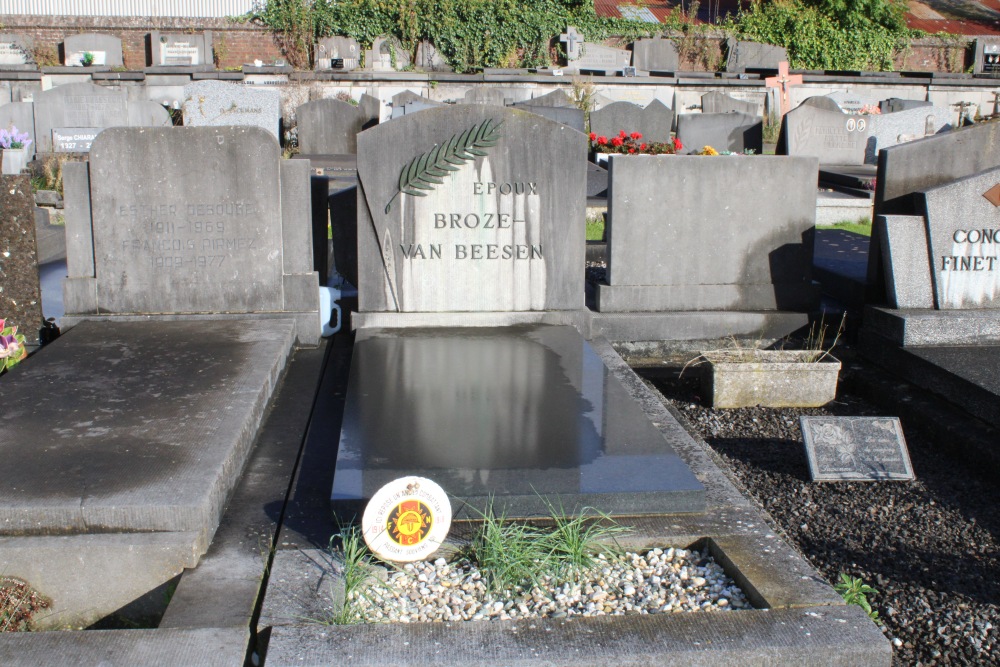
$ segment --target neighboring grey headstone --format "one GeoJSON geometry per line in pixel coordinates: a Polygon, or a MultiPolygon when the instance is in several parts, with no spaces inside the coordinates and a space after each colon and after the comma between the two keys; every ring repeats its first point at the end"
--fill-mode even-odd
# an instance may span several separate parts
{"type": "Polygon", "coordinates": [[[673,40],[665,39],[658,35],[650,39],[638,39],[633,44],[633,50],[632,65],[642,71],[676,71],[679,67],[679,57],[677,48],[673,40]]]}
{"type": "Polygon", "coordinates": [[[806,105],[801,105],[784,116],[781,130],[785,143],[783,147],[787,155],[817,157],[821,165],[860,165],[865,163],[865,156],[873,129],[871,117],[845,114],[839,111],[830,111],[806,105]]]}
{"type": "Polygon", "coordinates": [[[157,31],[152,31],[149,36],[150,44],[150,66],[188,66],[211,65],[214,59],[213,54],[213,39],[211,31],[193,34],[164,33],[157,31]]]}
{"type": "Polygon", "coordinates": [[[94,33],[81,33],[67,36],[63,42],[64,54],[64,64],[70,66],[82,66],[88,53],[93,57],[92,66],[114,67],[123,65],[122,44],[121,40],[113,35],[94,33]]]}
{"type": "Polygon", "coordinates": [[[562,89],[556,89],[556,90],[538,97],[533,97],[522,102],[515,102],[515,106],[523,105],[536,106],[567,107],[577,108],[577,105],[573,98],[562,89]]]}
{"type": "Polygon", "coordinates": [[[808,310],[817,304],[818,294],[811,280],[818,169],[815,158],[768,156],[753,157],[650,156],[612,155],[609,168],[608,261],[606,284],[597,284],[597,308],[603,312],[808,310]]]}
{"type": "Polygon", "coordinates": [[[539,115],[572,128],[580,132],[585,132],[585,114],[581,109],[564,107],[542,106],[516,105],[516,108],[539,115]]]}
{"type": "Polygon", "coordinates": [[[68,164],[65,178],[67,222],[67,277],[64,300],[67,313],[83,316],[230,313],[284,314],[297,320],[299,341],[315,343],[319,336],[319,283],[312,266],[311,216],[309,208],[309,162],[302,160],[282,160],[277,140],[264,130],[254,127],[187,127],[179,128],[112,128],[100,133],[91,149],[89,163],[68,164]]]}
{"type": "Polygon", "coordinates": [[[1000,172],[1000,167],[970,177],[924,191],[920,197],[927,225],[935,293],[935,304],[938,309],[988,308],[1000,308],[1000,172]]]}
{"type": "Polygon", "coordinates": [[[873,132],[874,142],[869,142],[866,159],[869,164],[876,164],[878,151],[882,149],[942,132],[951,130],[952,113],[948,108],[927,106],[869,117],[873,123],[873,132]]]}
{"type": "Polygon", "coordinates": [[[374,40],[372,49],[366,52],[365,68],[377,71],[391,71],[404,69],[410,65],[410,56],[394,37],[379,37],[374,40]]]}
{"type": "Polygon", "coordinates": [[[461,312],[573,310],[584,307],[580,268],[584,261],[584,225],[586,136],[571,129],[531,113],[480,105],[459,105],[430,110],[364,131],[358,138],[358,279],[359,305],[362,312],[461,312]],[[462,145],[474,151],[462,153],[462,145]]]}
{"type": "Polygon", "coordinates": [[[670,140],[670,133],[673,122],[673,111],[658,100],[654,100],[645,108],[630,102],[616,102],[590,114],[590,122],[591,132],[608,137],[616,136],[623,130],[629,133],[640,132],[646,142],[665,142],[670,140]]]}
{"type": "Polygon", "coordinates": [[[413,114],[422,111],[439,107],[444,105],[437,103],[421,101],[412,101],[400,106],[393,106],[392,110],[391,119],[396,119],[406,115],[413,114]]]}
{"type": "Polygon", "coordinates": [[[452,68],[433,44],[428,40],[422,40],[417,46],[414,65],[419,70],[435,72],[449,72],[454,70],[452,68]]]}
{"type": "Polygon", "coordinates": [[[737,73],[744,72],[747,68],[756,69],[778,69],[779,62],[788,62],[787,52],[784,47],[753,42],[741,41],[730,38],[727,41],[728,56],[725,71],[737,73]]]}
{"type": "Polygon", "coordinates": [[[381,100],[377,97],[363,93],[359,101],[359,108],[366,119],[366,126],[376,124],[380,121],[382,104],[381,100]]]}
{"type": "Polygon", "coordinates": [[[587,166],[587,197],[607,197],[608,175],[607,170],[601,166],[588,161],[587,166]]]}
{"type": "Polygon", "coordinates": [[[839,417],[801,416],[800,421],[812,479],[816,481],[853,481],[912,480],[914,476],[899,418],[889,417],[839,417]]]}
{"type": "Polygon", "coordinates": [[[701,100],[702,111],[705,113],[721,113],[738,112],[760,117],[760,105],[752,102],[737,99],[723,93],[713,91],[702,95],[701,100]]]}
{"type": "Polygon", "coordinates": [[[306,155],[329,154],[354,154],[357,149],[357,134],[362,131],[370,120],[360,108],[337,99],[324,99],[309,102],[298,107],[296,111],[299,151],[306,155]]]}
{"type": "Polygon", "coordinates": [[[172,126],[172,119],[164,106],[156,102],[140,100],[129,100],[127,103],[127,110],[128,126],[133,127],[168,127],[172,126]]]}
{"type": "Polygon", "coordinates": [[[321,39],[315,44],[315,69],[319,70],[332,69],[341,69],[345,71],[350,71],[356,69],[360,66],[361,50],[359,43],[354,39],[346,36],[334,36],[321,39]],[[339,61],[340,67],[333,67],[338,63],[333,61],[339,61]]]}
{"type": "Polygon", "coordinates": [[[885,271],[886,289],[890,306],[897,309],[929,309],[934,307],[934,300],[926,225],[923,216],[876,216],[873,231],[879,238],[885,271]]]}
{"type": "Polygon", "coordinates": [[[976,40],[976,51],[974,65],[974,74],[992,77],[1000,77],[1000,39],[993,37],[978,37],[976,40]]]}
{"type": "Polygon", "coordinates": [[[32,103],[24,102],[11,102],[0,106],[0,128],[10,130],[16,127],[19,132],[27,132],[32,142],[27,149],[30,154],[34,154],[38,148],[34,128],[34,111],[32,103]]]}
{"type": "Polygon", "coordinates": [[[837,103],[831,97],[824,95],[817,95],[806,98],[800,105],[801,106],[809,107],[829,111],[843,113],[843,111],[837,103]]]}
{"type": "Polygon", "coordinates": [[[722,113],[680,114],[677,118],[677,137],[682,143],[682,155],[699,152],[706,146],[710,146],[717,151],[744,152],[750,150],[759,156],[763,151],[763,142],[762,133],[763,123],[762,118],[741,113],[722,113]]]}
{"type": "Polygon", "coordinates": [[[915,100],[896,98],[889,98],[880,102],[880,107],[882,114],[899,112],[907,110],[932,106],[932,102],[925,100],[915,100]]]}
{"type": "Polygon", "coordinates": [[[440,105],[441,103],[429,99],[409,90],[405,90],[392,96],[391,101],[391,105],[394,107],[400,107],[413,102],[421,102],[430,105],[440,105]]]}
{"type": "Polygon", "coordinates": [[[522,88],[475,87],[467,91],[464,97],[465,104],[481,104],[499,106],[506,106],[522,101],[527,97],[528,91],[522,88]]]}
{"type": "Polygon", "coordinates": [[[213,80],[200,80],[184,86],[183,117],[185,126],[243,126],[260,127],[270,132],[275,138],[279,138],[280,106],[280,94],[278,90],[268,90],[213,80]]]}
{"type": "Polygon", "coordinates": [[[59,86],[34,95],[35,136],[37,144],[36,151],[40,153],[53,152],[52,133],[55,128],[66,130],[72,128],[94,129],[128,125],[128,117],[126,96],[123,92],[89,83],[72,83],[59,86]]]}
{"type": "Polygon", "coordinates": [[[31,56],[31,41],[25,36],[17,34],[5,33],[0,34],[0,69],[7,68],[21,68],[32,64],[33,60],[31,56]]]}
{"type": "Polygon", "coordinates": [[[855,92],[840,91],[836,91],[825,96],[835,102],[841,110],[847,113],[855,113],[860,111],[865,107],[879,107],[879,100],[869,97],[859,95],[855,92]]]}
{"type": "Polygon", "coordinates": [[[585,42],[582,46],[582,53],[579,59],[570,61],[566,71],[595,70],[614,71],[630,65],[632,53],[626,50],[585,42]]]}

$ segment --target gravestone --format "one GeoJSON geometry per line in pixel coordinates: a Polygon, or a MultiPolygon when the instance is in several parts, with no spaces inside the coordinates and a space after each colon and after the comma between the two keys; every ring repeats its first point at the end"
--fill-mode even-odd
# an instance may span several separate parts
{"type": "Polygon", "coordinates": [[[857,481],[912,480],[914,476],[899,418],[879,417],[850,417],[800,416],[800,422],[811,475],[813,481],[857,481]]]}
{"type": "Polygon", "coordinates": [[[914,109],[933,106],[932,102],[925,100],[915,100],[896,98],[890,98],[880,102],[880,109],[882,114],[893,113],[914,109]]]}
{"type": "Polygon", "coordinates": [[[762,117],[760,105],[752,102],[737,99],[723,93],[712,91],[701,96],[701,105],[703,113],[722,113],[737,112],[753,116],[762,117]]]}
{"type": "Polygon", "coordinates": [[[394,37],[379,37],[374,40],[372,49],[365,52],[365,68],[377,71],[389,71],[402,70],[410,65],[410,56],[394,37]]]}
{"type": "Polygon", "coordinates": [[[168,127],[172,126],[172,120],[170,115],[163,105],[156,102],[141,100],[127,100],[127,125],[130,127],[168,127]]]}
{"type": "Polygon", "coordinates": [[[144,316],[173,319],[191,315],[295,318],[298,341],[313,345],[319,338],[318,279],[312,268],[311,215],[309,208],[309,162],[302,160],[282,160],[277,141],[263,129],[252,127],[187,127],[179,128],[111,128],[101,133],[92,145],[89,163],[68,163],[64,169],[68,277],[63,287],[67,317],[86,319],[144,316]]]}
{"type": "Polygon", "coordinates": [[[406,90],[399,93],[394,94],[391,99],[391,103],[392,107],[401,107],[414,102],[419,102],[429,105],[440,106],[441,103],[422,96],[410,90],[406,90]]]}
{"type": "Polygon", "coordinates": [[[20,132],[27,132],[32,142],[27,149],[30,158],[38,149],[34,129],[34,111],[33,104],[29,102],[11,102],[0,106],[0,128],[10,131],[15,128],[20,132]]]}
{"type": "Polygon", "coordinates": [[[190,66],[211,65],[214,59],[213,46],[213,38],[211,30],[196,34],[163,33],[158,31],[152,31],[149,35],[149,66],[190,66]]]}
{"type": "Polygon", "coordinates": [[[35,66],[31,54],[31,41],[26,36],[4,32],[0,37],[0,69],[24,69],[35,66]]]}
{"type": "Polygon", "coordinates": [[[557,89],[546,94],[519,102],[515,102],[514,106],[525,105],[539,107],[537,106],[567,107],[578,108],[576,103],[573,98],[562,89],[557,89]]]}
{"type": "Polygon", "coordinates": [[[364,313],[401,312],[466,313],[473,312],[571,310],[584,307],[578,267],[583,266],[586,137],[564,126],[527,112],[476,105],[460,105],[430,110],[373,128],[358,138],[359,325],[364,326],[364,313]]]}
{"type": "Polygon", "coordinates": [[[588,161],[587,166],[587,197],[607,197],[608,175],[607,170],[603,167],[588,161]]]}
{"type": "Polygon", "coordinates": [[[745,152],[749,149],[759,156],[763,151],[763,143],[762,132],[763,122],[761,118],[740,113],[704,113],[700,114],[680,114],[677,118],[677,137],[682,143],[681,155],[699,152],[706,146],[712,146],[716,151],[745,152]]]}
{"type": "Polygon", "coordinates": [[[377,125],[380,121],[381,117],[382,101],[377,97],[363,93],[359,101],[359,108],[366,119],[366,125],[377,125]]]}
{"type": "Polygon", "coordinates": [[[428,40],[422,40],[417,46],[414,65],[419,70],[433,72],[451,72],[453,69],[432,43],[428,40]]]}
{"type": "Polygon", "coordinates": [[[421,101],[414,101],[398,106],[393,106],[391,115],[391,119],[396,119],[407,115],[411,115],[418,112],[439,107],[444,105],[437,103],[421,101]]]}
{"type": "Polygon", "coordinates": [[[214,80],[200,80],[184,86],[183,119],[185,126],[227,126],[260,127],[271,133],[275,138],[279,138],[280,106],[280,94],[278,90],[266,90],[214,80]]]}
{"type": "Polygon", "coordinates": [[[476,87],[469,90],[465,93],[464,100],[465,104],[481,104],[499,106],[507,106],[524,100],[528,93],[524,88],[517,88],[476,87]]]}
{"type": "Polygon", "coordinates": [[[630,66],[632,54],[626,50],[585,42],[582,46],[581,56],[577,59],[569,61],[566,71],[575,72],[586,70],[594,70],[607,72],[612,71],[619,71],[623,68],[630,66]]]}
{"type": "Polygon", "coordinates": [[[779,68],[779,63],[788,61],[787,53],[784,47],[773,45],[753,42],[739,41],[733,38],[727,38],[727,55],[726,72],[741,73],[749,69],[760,69],[775,70],[779,68]]]}
{"type": "Polygon", "coordinates": [[[673,122],[673,111],[658,100],[655,99],[645,108],[630,102],[616,102],[590,114],[590,132],[609,137],[617,136],[622,129],[628,132],[640,132],[643,136],[643,140],[649,142],[665,142],[671,139],[670,133],[673,122]]]}
{"type": "Polygon", "coordinates": [[[673,72],[679,70],[679,55],[676,45],[672,40],[663,38],[659,34],[651,39],[638,39],[633,44],[632,65],[643,71],[660,71],[673,72]]]}
{"type": "Polygon", "coordinates": [[[879,107],[880,101],[874,98],[860,95],[855,92],[841,91],[835,91],[825,96],[834,101],[843,112],[850,113],[857,113],[864,107],[879,107]]]}
{"type": "Polygon", "coordinates": [[[525,111],[539,115],[567,126],[580,132],[584,132],[586,127],[585,122],[585,115],[582,109],[564,107],[548,106],[515,105],[516,108],[525,111]]]}
{"type": "Polygon", "coordinates": [[[866,152],[873,133],[873,122],[870,117],[845,114],[839,111],[830,111],[809,105],[801,105],[785,115],[782,121],[781,138],[778,149],[787,155],[816,157],[822,165],[861,165],[865,163],[866,152]]]}
{"type": "Polygon", "coordinates": [[[931,267],[924,217],[920,216],[876,216],[871,236],[877,237],[885,269],[886,290],[889,306],[896,309],[930,309],[934,307],[931,267]]]}
{"type": "Polygon", "coordinates": [[[41,153],[54,152],[53,133],[58,127],[61,135],[74,134],[93,136],[105,128],[128,125],[128,118],[126,96],[123,92],[89,83],[72,83],[59,86],[35,95],[34,102],[35,131],[37,144],[36,151],[41,153]]]}
{"type": "Polygon", "coordinates": [[[818,292],[811,281],[817,173],[816,158],[768,156],[751,157],[649,156],[612,155],[609,168],[608,259],[606,283],[597,284],[597,309],[602,312],[723,311],[758,311],[777,310],[806,312],[818,303],[818,292]]]}
{"type": "Polygon", "coordinates": [[[296,108],[299,150],[306,155],[331,154],[352,154],[357,152],[357,136],[371,120],[361,108],[336,99],[324,99],[306,103],[296,108]]]}
{"type": "Polygon", "coordinates": [[[869,142],[866,158],[867,163],[876,165],[878,150],[950,130],[952,115],[947,107],[926,106],[882,114],[872,118],[874,142],[869,142]]]}
{"type": "Polygon", "coordinates": [[[830,97],[825,95],[809,96],[799,105],[800,107],[804,106],[822,110],[843,113],[843,111],[837,103],[830,97]]]}
{"type": "Polygon", "coordinates": [[[87,53],[93,57],[92,66],[113,67],[123,66],[122,43],[120,39],[112,35],[93,33],[82,33],[67,36],[63,42],[64,60],[64,65],[71,66],[83,66],[87,53]]]}
{"type": "Polygon", "coordinates": [[[978,75],[990,77],[1000,77],[1000,39],[993,37],[978,37],[976,40],[976,48],[974,64],[974,73],[978,75]]]}
{"type": "Polygon", "coordinates": [[[315,70],[340,69],[346,71],[357,69],[360,65],[361,49],[359,43],[353,38],[342,36],[334,36],[321,39],[315,46],[315,70]]]}
{"type": "Polygon", "coordinates": [[[0,210],[3,216],[0,228],[0,318],[5,320],[5,326],[17,326],[18,333],[25,335],[25,342],[30,345],[39,345],[39,334],[43,321],[35,230],[35,204],[29,175],[0,175],[0,210]]]}

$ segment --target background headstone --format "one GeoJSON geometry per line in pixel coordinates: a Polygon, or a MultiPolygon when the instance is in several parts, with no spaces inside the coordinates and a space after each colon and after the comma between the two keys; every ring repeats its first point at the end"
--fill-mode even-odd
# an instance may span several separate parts
{"type": "Polygon", "coordinates": [[[410,65],[410,56],[394,37],[379,37],[374,40],[372,49],[366,52],[365,68],[377,71],[387,71],[402,70],[410,65]]]}
{"type": "Polygon", "coordinates": [[[398,106],[393,106],[391,115],[391,119],[396,119],[409,114],[413,114],[422,111],[437,108],[444,105],[438,103],[422,101],[414,101],[398,106]]]}
{"type": "Polygon", "coordinates": [[[382,104],[381,100],[377,97],[363,93],[359,101],[359,108],[366,119],[366,125],[370,124],[375,125],[380,121],[382,104]]]}
{"type": "Polygon", "coordinates": [[[834,101],[842,111],[848,113],[859,112],[864,106],[873,107],[879,107],[880,101],[872,97],[860,95],[855,92],[841,91],[835,91],[825,96],[834,101]]]}
{"type": "Polygon", "coordinates": [[[525,89],[519,88],[477,87],[468,90],[464,97],[464,102],[468,104],[481,104],[499,106],[504,106],[513,103],[521,102],[526,98],[528,93],[525,89]]]}
{"type": "Polygon", "coordinates": [[[1000,39],[993,37],[978,37],[976,40],[976,50],[974,64],[974,74],[992,77],[1000,77],[1000,39]]]}
{"type": "Polygon", "coordinates": [[[723,93],[713,91],[702,95],[701,100],[702,111],[705,113],[721,113],[738,112],[760,117],[760,105],[747,101],[737,99],[723,93]]]}
{"type": "Polygon", "coordinates": [[[119,67],[123,65],[122,44],[121,40],[113,35],[94,33],[82,33],[67,36],[63,43],[65,65],[80,66],[85,53],[91,53],[94,57],[93,66],[119,67]]]}
{"type": "Polygon", "coordinates": [[[10,130],[15,127],[20,132],[27,132],[32,142],[26,149],[29,157],[37,151],[37,144],[34,127],[34,109],[32,103],[24,102],[12,102],[7,104],[0,105],[0,128],[10,130]]]}
{"type": "Polygon", "coordinates": [[[885,268],[886,290],[890,307],[898,309],[929,309],[934,307],[934,299],[931,272],[932,266],[928,250],[926,223],[922,216],[876,216],[872,236],[878,236],[885,268]]]}
{"type": "Polygon", "coordinates": [[[448,72],[453,71],[451,67],[433,44],[428,40],[422,40],[417,46],[414,65],[419,70],[435,72],[448,72]]]}
{"type": "Polygon", "coordinates": [[[564,107],[546,106],[515,105],[514,108],[536,114],[567,126],[580,132],[584,132],[586,127],[585,122],[585,114],[581,109],[564,107]]]}
{"type": "Polygon", "coordinates": [[[192,34],[165,33],[157,31],[152,31],[149,36],[150,44],[150,66],[188,66],[211,65],[214,59],[213,48],[213,39],[211,31],[192,34]]]}
{"type": "Polygon", "coordinates": [[[514,107],[522,104],[532,106],[573,107],[577,109],[577,105],[573,98],[562,89],[558,89],[537,97],[526,99],[521,102],[515,102],[514,107]]]}
{"type": "Polygon", "coordinates": [[[779,149],[784,154],[795,156],[809,156],[818,158],[821,165],[864,165],[869,142],[873,131],[873,123],[870,116],[847,115],[839,111],[830,111],[809,105],[801,105],[785,115],[782,122],[779,149]]]}
{"type": "MultiPolygon", "coordinates": [[[[359,304],[361,312],[471,312],[573,310],[584,307],[580,268],[584,262],[585,171],[587,143],[585,135],[533,114],[480,105],[457,105],[427,111],[367,130],[358,138],[358,278],[359,304]],[[477,149],[486,155],[453,158],[456,171],[429,172],[424,188],[409,187],[412,194],[400,193],[400,173],[463,138],[480,137],[483,143],[477,149]]],[[[439,156],[436,164],[447,165],[439,156]]]]}
{"type": "Polygon", "coordinates": [[[677,137],[682,143],[682,154],[698,153],[705,146],[710,146],[717,151],[744,152],[751,149],[757,156],[763,153],[763,140],[762,133],[763,123],[762,118],[741,113],[722,113],[680,114],[677,118],[677,137]]]}
{"type": "Polygon", "coordinates": [[[11,68],[18,69],[33,66],[33,60],[31,56],[31,41],[26,36],[17,34],[7,33],[2,33],[0,36],[0,68],[10,69],[11,68]]]}
{"type": "Polygon", "coordinates": [[[183,117],[185,126],[227,126],[260,127],[270,132],[275,138],[279,138],[280,108],[280,91],[254,88],[247,86],[212,80],[200,80],[184,86],[183,117]]]}
{"type": "Polygon", "coordinates": [[[170,115],[163,105],[156,102],[137,100],[129,100],[127,103],[127,125],[131,127],[168,127],[172,126],[172,120],[170,115]]]}
{"type": "Polygon", "coordinates": [[[391,101],[391,105],[394,107],[400,107],[413,102],[421,102],[430,105],[442,105],[440,103],[420,95],[410,90],[405,90],[392,96],[391,101]]]}
{"type": "Polygon", "coordinates": [[[899,418],[881,417],[836,417],[802,416],[800,420],[811,476],[814,481],[851,481],[910,480],[914,477],[899,418]]]}
{"type": "Polygon", "coordinates": [[[320,39],[315,46],[315,69],[331,69],[333,65],[332,60],[340,60],[343,67],[339,68],[349,72],[360,67],[361,47],[355,39],[343,36],[333,36],[320,39]]]}
{"type": "Polygon", "coordinates": [[[4,319],[7,326],[16,325],[28,344],[39,345],[39,330],[44,320],[42,311],[35,232],[35,204],[29,175],[0,175],[0,249],[0,319],[4,319]]]}
{"type": "Polygon", "coordinates": [[[878,150],[942,132],[951,130],[952,113],[948,108],[925,106],[868,117],[872,120],[874,142],[869,142],[866,158],[867,163],[876,164],[878,150]]]}
{"type": "Polygon", "coordinates": [[[804,106],[827,111],[843,113],[843,111],[837,103],[837,102],[830,97],[825,95],[808,96],[799,106],[804,106]]]}
{"type": "Polygon", "coordinates": [[[880,109],[882,114],[893,113],[912,109],[932,106],[932,102],[925,100],[915,100],[896,98],[890,98],[880,102],[880,109]]]}
{"type": "Polygon", "coordinates": [[[56,128],[62,128],[64,135],[67,129],[89,130],[95,133],[104,128],[128,125],[128,117],[126,96],[123,92],[89,83],[72,83],[58,86],[34,96],[34,105],[36,153],[53,152],[52,132],[56,128]]]}
{"type": "Polygon", "coordinates": [[[357,134],[362,131],[370,120],[360,108],[337,99],[325,99],[309,102],[296,108],[299,149],[301,153],[308,155],[329,154],[352,154],[357,152],[357,134]]]}
{"type": "Polygon", "coordinates": [[[656,36],[651,39],[638,39],[633,44],[632,66],[644,71],[676,71],[679,67],[679,57],[677,48],[673,40],[665,39],[660,36],[656,36]]]}
{"type": "Polygon", "coordinates": [[[92,146],[89,163],[68,164],[64,176],[67,217],[67,280],[64,286],[66,312],[77,315],[183,314],[258,313],[271,318],[280,314],[297,319],[299,341],[315,343],[319,335],[319,283],[312,266],[311,215],[309,208],[309,162],[302,160],[282,160],[278,143],[267,131],[253,127],[187,127],[142,129],[112,128],[101,133],[92,146]]]}
{"type": "Polygon", "coordinates": [[[748,69],[778,69],[779,63],[788,61],[786,48],[778,46],[753,42],[739,41],[730,37],[727,41],[728,53],[726,67],[726,71],[737,73],[744,72],[748,69]]]}
{"type": "Polygon", "coordinates": [[[590,114],[590,124],[591,132],[611,138],[618,135],[621,130],[628,132],[640,132],[643,136],[643,140],[649,142],[665,142],[670,140],[670,134],[673,123],[673,111],[661,102],[655,99],[645,108],[630,102],[616,102],[590,114]]]}

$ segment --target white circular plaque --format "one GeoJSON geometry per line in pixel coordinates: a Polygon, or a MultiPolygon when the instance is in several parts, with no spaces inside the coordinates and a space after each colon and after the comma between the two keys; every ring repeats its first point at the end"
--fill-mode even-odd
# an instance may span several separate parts
{"type": "Polygon", "coordinates": [[[371,551],[384,560],[398,562],[410,562],[424,559],[436,551],[447,537],[452,516],[450,501],[439,485],[428,479],[410,475],[390,482],[377,491],[367,505],[362,518],[362,530],[365,541],[371,551]]]}

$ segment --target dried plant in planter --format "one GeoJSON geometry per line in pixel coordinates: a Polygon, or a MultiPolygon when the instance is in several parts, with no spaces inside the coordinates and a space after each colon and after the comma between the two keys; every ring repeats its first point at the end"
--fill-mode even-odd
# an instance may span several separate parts
{"type": "Polygon", "coordinates": [[[33,630],[34,616],[37,612],[51,608],[51,601],[34,590],[25,582],[19,579],[11,577],[0,577],[0,632],[17,632],[33,630]]]}

